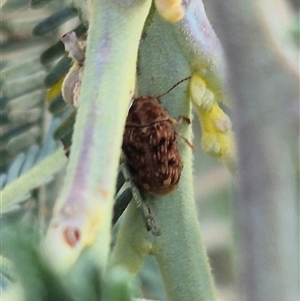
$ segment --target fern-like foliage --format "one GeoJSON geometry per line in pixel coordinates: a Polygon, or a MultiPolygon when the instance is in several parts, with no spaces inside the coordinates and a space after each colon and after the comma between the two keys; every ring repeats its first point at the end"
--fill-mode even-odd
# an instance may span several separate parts
{"type": "MultiPolygon", "coordinates": [[[[50,198],[56,195],[60,178],[53,176],[64,167],[66,162],[61,143],[53,139],[53,133],[66,114],[66,110],[54,116],[48,113],[45,98],[47,91],[45,79],[55,62],[50,60],[44,62],[39,55],[59,38],[59,32],[56,27],[62,24],[71,16],[76,16],[73,11],[61,10],[65,13],[56,14],[56,10],[60,11],[61,4],[57,3],[38,11],[33,11],[21,1],[10,1],[4,5],[2,10],[1,31],[2,36],[1,47],[1,91],[0,106],[1,148],[0,152],[1,226],[7,221],[12,222],[18,221],[25,214],[31,213],[31,222],[41,229],[36,232],[42,232],[43,220],[50,216],[47,212],[47,206],[51,211],[51,205],[44,203],[50,198]],[[44,35],[46,26],[49,30],[47,36],[32,36],[33,27],[41,23],[44,35]],[[54,17],[46,22],[42,21],[54,12],[54,17]],[[58,18],[60,19],[60,23],[54,22],[58,18]]],[[[1,286],[4,290],[12,279],[8,270],[9,262],[4,257],[1,261],[1,286]]]]}
{"type": "MultiPolygon", "coordinates": [[[[0,286],[5,298],[17,300],[25,295],[26,300],[60,300],[80,300],[65,289],[43,263],[37,252],[37,240],[40,235],[31,240],[25,232],[43,232],[51,215],[53,200],[61,183],[61,178],[58,174],[66,165],[67,159],[61,147],[70,148],[76,111],[66,104],[61,93],[61,83],[73,63],[66,53],[59,36],[68,31],[74,31],[79,39],[88,30],[80,21],[75,11],[62,3],[43,0],[35,0],[30,3],[32,8],[24,7],[22,1],[10,1],[3,8],[2,33],[6,38],[2,41],[1,82],[1,95],[0,112],[1,140],[0,161],[1,219],[3,239],[0,255],[0,286]],[[19,227],[13,224],[22,222],[25,226],[29,220],[32,225],[20,234],[19,227]],[[21,14],[31,15],[28,21],[22,21],[21,14]],[[45,295],[41,293],[46,287],[50,288],[45,295]],[[9,239],[10,233],[19,232],[9,239]],[[26,265],[21,263],[26,257],[26,265]],[[21,280],[22,286],[17,286],[21,280]],[[44,198],[48,203],[42,202],[44,198]]],[[[137,279],[140,289],[139,295],[156,298],[164,298],[165,294],[158,272],[156,264],[149,258],[137,279]]],[[[112,223],[116,223],[132,198],[132,192],[128,186],[124,186],[125,180],[120,171],[116,188],[117,194],[112,223]]],[[[121,295],[125,292],[130,299],[126,282],[123,281],[118,290],[121,295]]],[[[112,282],[107,286],[108,291],[119,285],[112,282]]],[[[91,279],[92,283],[103,281],[95,275],[91,279]]],[[[115,294],[110,291],[104,294],[115,294]]],[[[113,232],[117,233],[118,226],[113,232]]]]}
{"type": "MultiPolygon", "coordinates": [[[[51,76],[52,60],[43,61],[40,56],[43,51],[57,40],[59,35],[58,27],[77,14],[73,11],[66,8],[58,9],[62,5],[58,3],[38,11],[33,11],[21,1],[10,1],[3,7],[2,34],[5,37],[2,42],[1,101],[1,129],[2,133],[1,144],[1,159],[0,163],[1,175],[1,188],[4,193],[1,206],[1,213],[7,212],[12,203],[15,207],[22,201],[26,200],[31,196],[30,191],[41,186],[53,178],[51,174],[39,179],[35,185],[28,182],[23,185],[18,185],[14,191],[14,197],[6,199],[5,191],[10,187],[15,187],[14,182],[25,175],[30,177],[31,171],[39,169],[38,165],[43,163],[44,159],[53,153],[60,147],[60,143],[54,141],[52,136],[54,131],[66,113],[61,111],[54,119],[47,111],[45,99],[47,88],[45,84],[45,78],[51,76]],[[17,189],[23,186],[19,194],[17,189]],[[46,18],[51,12],[55,13],[46,18]]],[[[39,6],[36,1],[33,6],[39,6]]]]}

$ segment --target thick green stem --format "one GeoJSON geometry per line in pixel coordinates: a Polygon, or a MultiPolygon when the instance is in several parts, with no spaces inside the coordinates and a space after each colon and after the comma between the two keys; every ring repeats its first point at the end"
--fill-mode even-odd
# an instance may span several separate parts
{"type": "Polygon", "coordinates": [[[191,150],[185,147],[182,151],[182,157],[185,163],[180,184],[177,191],[165,197],[153,197],[153,209],[156,224],[160,228],[162,235],[157,237],[146,231],[145,222],[140,211],[134,202],[130,204],[120,228],[117,243],[111,258],[111,265],[125,265],[130,272],[136,273],[142,265],[145,258],[148,254],[153,254],[156,258],[161,272],[168,298],[173,301],[196,300],[203,301],[216,300],[214,288],[206,253],[203,246],[198,222],[196,214],[197,210],[194,201],[193,194],[192,163],[191,150]]]}
{"type": "MultiPolygon", "coordinates": [[[[184,166],[179,186],[176,191],[164,197],[150,196],[156,224],[161,230],[162,236],[155,236],[146,231],[145,224],[141,211],[136,207],[135,203],[130,204],[120,228],[116,245],[111,256],[111,265],[124,265],[131,273],[136,273],[141,266],[146,256],[151,253],[156,257],[169,300],[176,301],[188,301],[192,300],[207,301],[216,300],[215,291],[206,253],[203,247],[199,225],[196,214],[197,210],[194,201],[193,191],[192,158],[191,149],[178,137],[178,143],[184,166]]],[[[139,95],[158,95],[164,92],[181,79],[192,74],[189,64],[186,60],[185,55],[179,47],[178,42],[174,36],[174,30],[178,25],[172,25],[162,20],[159,16],[155,15],[147,33],[146,39],[141,42],[139,66],[140,73],[138,78],[139,88],[139,95]]],[[[189,100],[187,94],[187,82],[181,84],[168,94],[160,99],[172,117],[176,118],[180,115],[190,117],[191,112],[189,100]]],[[[191,139],[191,129],[189,125],[184,124],[177,128],[187,139],[191,139]]]]}
{"type": "Polygon", "coordinates": [[[49,229],[45,242],[47,254],[57,269],[63,271],[68,270],[77,258],[83,249],[93,244],[89,251],[91,256],[98,266],[103,269],[109,252],[111,220],[117,174],[124,126],[129,104],[134,91],[138,45],[144,23],[150,7],[151,1],[105,1],[97,0],[89,2],[89,25],[86,56],[84,72],[79,100],[79,107],[74,132],[71,154],[64,186],[55,208],[54,217],[49,229]]]}
{"type": "Polygon", "coordinates": [[[191,161],[191,151],[187,149],[181,153],[185,163],[181,183],[177,192],[170,195],[162,199],[155,199],[155,209],[158,226],[161,228],[162,235],[155,240],[152,251],[158,262],[169,300],[202,300],[216,300],[214,288],[206,253],[204,249],[196,213],[197,212],[194,201],[193,192],[193,186],[191,161]]]}

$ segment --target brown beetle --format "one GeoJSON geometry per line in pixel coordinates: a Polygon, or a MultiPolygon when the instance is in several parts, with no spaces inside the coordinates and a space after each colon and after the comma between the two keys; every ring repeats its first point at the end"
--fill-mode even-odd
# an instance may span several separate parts
{"type": "Polygon", "coordinates": [[[189,119],[185,117],[180,117],[178,121],[170,117],[168,112],[160,103],[159,98],[169,92],[180,83],[190,78],[190,77],[180,81],[167,92],[162,95],[157,97],[147,96],[142,96],[135,99],[130,107],[125,127],[122,146],[129,169],[136,185],[151,193],[159,195],[165,195],[170,193],[176,189],[178,185],[183,167],[176,140],[176,135],[181,137],[194,150],[193,145],[178,132],[173,128],[183,120],[190,123],[189,119]]]}

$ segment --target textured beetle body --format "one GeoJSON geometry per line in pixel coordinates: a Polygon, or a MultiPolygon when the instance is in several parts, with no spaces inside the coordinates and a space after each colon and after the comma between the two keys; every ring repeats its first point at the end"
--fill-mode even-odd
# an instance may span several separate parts
{"type": "Polygon", "coordinates": [[[134,100],[128,114],[124,134],[123,144],[122,148],[126,157],[126,161],[136,185],[151,193],[161,195],[165,195],[173,191],[177,188],[183,166],[176,142],[176,133],[174,126],[177,122],[169,116],[168,112],[161,104],[157,98],[147,96],[143,96],[134,100]]]}

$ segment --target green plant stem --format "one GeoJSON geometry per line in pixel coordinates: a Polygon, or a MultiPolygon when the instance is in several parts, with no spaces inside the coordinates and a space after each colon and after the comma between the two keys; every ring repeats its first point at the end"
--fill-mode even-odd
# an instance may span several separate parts
{"type": "MultiPolygon", "coordinates": [[[[156,224],[161,231],[162,236],[154,236],[146,230],[143,216],[140,210],[133,201],[127,209],[119,231],[117,241],[110,259],[110,266],[124,265],[128,271],[134,274],[138,271],[148,254],[154,255],[158,263],[169,300],[176,301],[189,301],[193,300],[206,301],[216,300],[216,296],[211,273],[206,253],[203,247],[199,225],[196,214],[193,192],[192,159],[191,149],[178,137],[177,139],[184,166],[179,186],[175,192],[163,197],[150,197],[156,224]]],[[[166,23],[156,13],[153,18],[153,22],[148,29],[146,38],[141,43],[140,49],[139,72],[138,82],[139,86],[139,95],[158,95],[164,92],[181,79],[191,74],[190,66],[173,35],[174,27],[179,26],[166,23]]],[[[176,118],[180,115],[189,117],[191,113],[190,103],[186,93],[187,83],[182,83],[173,91],[160,99],[172,117],[176,118]]],[[[177,128],[184,137],[191,139],[191,126],[184,124],[177,128]]]]}
{"type": "Polygon", "coordinates": [[[191,157],[191,152],[188,148],[183,153],[185,164],[181,182],[177,191],[165,197],[153,197],[153,209],[156,224],[160,228],[162,235],[157,237],[146,231],[145,222],[140,211],[133,201],[125,213],[125,217],[121,225],[116,245],[111,257],[111,265],[124,265],[128,271],[134,274],[139,270],[144,260],[148,254],[154,255],[158,263],[169,300],[175,301],[194,300],[216,300],[214,288],[206,253],[202,244],[201,235],[196,214],[196,209],[193,197],[191,157]]]}
{"type": "Polygon", "coordinates": [[[154,198],[156,216],[158,225],[161,229],[162,235],[154,241],[152,254],[156,257],[162,276],[168,296],[169,300],[202,300],[216,300],[213,282],[206,252],[203,245],[199,225],[196,214],[197,210],[195,205],[193,193],[192,160],[191,150],[186,148],[182,153],[185,164],[181,182],[177,192],[169,195],[161,200],[154,198]]]}
{"type": "Polygon", "coordinates": [[[135,88],[135,81],[137,54],[139,42],[143,26],[150,7],[151,1],[104,1],[96,0],[89,3],[89,25],[86,56],[84,73],[79,100],[79,107],[75,124],[72,149],[64,186],[56,205],[54,216],[45,241],[44,248],[50,261],[58,271],[68,271],[83,250],[92,245],[88,252],[91,259],[103,272],[110,247],[110,236],[111,220],[118,166],[121,152],[121,148],[124,126],[129,104],[135,88]],[[64,233],[80,233],[75,238],[70,247],[69,240],[75,236],[65,237],[64,233]]]}

